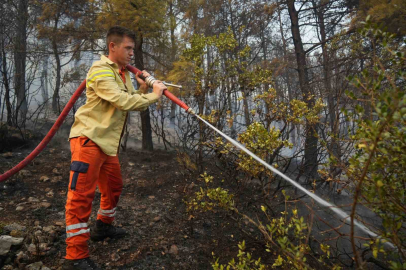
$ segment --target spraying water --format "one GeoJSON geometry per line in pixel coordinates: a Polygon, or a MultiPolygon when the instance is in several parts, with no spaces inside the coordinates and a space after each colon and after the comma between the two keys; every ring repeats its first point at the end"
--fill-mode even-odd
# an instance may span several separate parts
{"type": "MultiPolygon", "coordinates": [[[[278,170],[261,159],[253,153],[247,149],[241,144],[228,136],[216,128],[196,114],[193,114],[208,126],[214,130],[226,139],[231,143],[249,155],[257,161],[276,174],[280,176],[285,180],[312,198],[319,203],[319,204],[329,208],[339,216],[345,220],[351,218],[348,214],[336,206],[326,201],[320,197],[306,189],[298,183],[287,176],[278,170]]],[[[364,232],[373,237],[377,237],[379,236],[364,225],[360,223],[356,220],[354,220],[354,224],[360,229],[364,232]]],[[[393,244],[389,242],[384,243],[388,245],[392,248],[396,248],[393,244]]]]}

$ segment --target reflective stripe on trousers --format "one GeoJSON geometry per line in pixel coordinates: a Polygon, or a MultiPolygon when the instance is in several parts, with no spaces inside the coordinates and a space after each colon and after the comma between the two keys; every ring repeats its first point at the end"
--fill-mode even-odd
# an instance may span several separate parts
{"type": "Polygon", "coordinates": [[[116,208],[114,208],[112,209],[109,210],[108,208],[107,210],[99,209],[98,214],[98,215],[108,217],[114,217],[116,214],[116,208]]]}
{"type": "Polygon", "coordinates": [[[87,223],[78,223],[76,224],[70,225],[66,227],[67,238],[75,236],[81,234],[85,233],[89,233],[90,231],[90,229],[88,229],[87,223]],[[82,229],[80,230],[75,232],[73,231],[77,229],[82,229]]]}

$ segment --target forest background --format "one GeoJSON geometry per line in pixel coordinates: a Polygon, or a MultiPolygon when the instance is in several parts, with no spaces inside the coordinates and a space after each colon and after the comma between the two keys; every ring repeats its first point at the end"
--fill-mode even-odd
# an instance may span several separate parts
{"type": "MultiPolygon", "coordinates": [[[[132,114],[120,147],[125,151],[129,140],[140,129],[142,136],[142,150],[153,151],[154,144],[167,149],[176,149],[181,167],[202,181],[205,187],[185,201],[191,219],[212,212],[222,211],[240,223],[256,227],[256,232],[248,231],[247,236],[261,243],[262,249],[257,256],[247,252],[242,238],[237,258],[224,261],[218,253],[211,266],[216,269],[263,269],[279,267],[283,269],[339,269],[347,267],[368,268],[370,264],[385,269],[406,269],[405,228],[406,148],[405,44],[406,2],[401,0],[384,1],[348,0],[273,1],[137,0],[53,0],[3,0],[0,7],[0,68],[1,74],[0,107],[0,151],[5,152],[30,141],[37,130],[54,121],[86,74],[89,67],[105,50],[104,37],[109,26],[120,25],[132,29],[136,34],[133,66],[153,72],[157,78],[182,85],[182,89],[169,89],[212,124],[240,142],[257,155],[313,192],[340,204],[349,214],[347,221],[331,216],[326,222],[315,211],[318,207],[300,193],[224,140],[165,98],[145,112],[132,114]],[[239,206],[239,191],[254,184],[256,192],[251,195],[255,211],[246,212],[239,206]],[[363,223],[379,237],[361,234],[354,226],[354,219],[363,223]],[[316,220],[325,225],[315,229],[316,220]],[[233,193],[229,191],[229,186],[237,187],[233,193]]],[[[67,123],[72,123],[74,111],[85,101],[84,94],[72,110],[67,123]]]]}

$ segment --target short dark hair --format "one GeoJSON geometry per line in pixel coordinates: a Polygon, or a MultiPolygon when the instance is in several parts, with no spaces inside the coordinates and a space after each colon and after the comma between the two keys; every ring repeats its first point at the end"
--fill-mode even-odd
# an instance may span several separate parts
{"type": "Polygon", "coordinates": [[[114,26],[109,29],[107,34],[106,41],[107,51],[109,48],[108,49],[110,42],[113,42],[117,44],[120,44],[125,36],[129,37],[130,38],[134,41],[135,41],[135,34],[131,30],[124,27],[118,26],[114,26]]]}

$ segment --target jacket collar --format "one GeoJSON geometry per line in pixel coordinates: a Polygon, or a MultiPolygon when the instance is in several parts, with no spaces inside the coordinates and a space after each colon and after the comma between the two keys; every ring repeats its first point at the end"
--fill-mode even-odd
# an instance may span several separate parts
{"type": "Polygon", "coordinates": [[[107,56],[103,55],[101,56],[101,60],[109,64],[110,65],[116,65],[117,68],[117,64],[109,59],[107,56]]]}
{"type": "MultiPolygon", "coordinates": [[[[118,70],[118,65],[114,62],[110,60],[107,56],[103,55],[101,55],[101,60],[109,64],[110,65],[115,65],[115,66],[118,70]]],[[[126,68],[124,65],[121,70],[121,72],[123,72],[127,69],[126,68]]],[[[120,70],[119,71],[120,73],[120,70]]]]}

